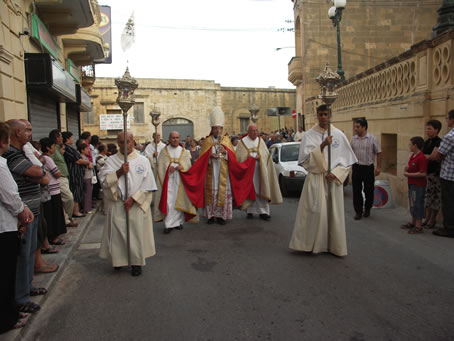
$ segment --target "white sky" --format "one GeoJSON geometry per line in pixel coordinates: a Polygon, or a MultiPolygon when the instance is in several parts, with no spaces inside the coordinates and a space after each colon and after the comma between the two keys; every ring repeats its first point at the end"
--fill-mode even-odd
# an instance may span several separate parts
{"type": "Polygon", "coordinates": [[[156,78],[214,80],[224,86],[295,88],[288,80],[288,63],[295,53],[293,32],[278,32],[278,28],[293,28],[293,23],[284,22],[293,19],[293,3],[289,0],[126,0],[98,0],[99,5],[111,5],[112,15],[112,36],[113,64],[96,65],[96,77],[118,77],[123,74],[128,59],[131,75],[136,78],[156,78]],[[124,27],[133,10],[135,15],[136,29],[135,45],[125,54],[121,48],[120,38],[124,27]],[[277,51],[281,47],[291,47],[277,51]]]}

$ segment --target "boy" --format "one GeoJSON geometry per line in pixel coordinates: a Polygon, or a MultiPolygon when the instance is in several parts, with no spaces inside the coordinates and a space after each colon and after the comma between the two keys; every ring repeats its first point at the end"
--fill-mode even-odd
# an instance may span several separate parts
{"type": "Polygon", "coordinates": [[[409,149],[413,153],[410,157],[408,164],[404,170],[404,174],[408,179],[408,191],[410,210],[412,221],[400,227],[404,229],[409,229],[408,233],[411,234],[425,233],[421,226],[421,222],[424,216],[424,209],[425,191],[427,182],[426,178],[427,166],[427,160],[422,151],[424,144],[423,138],[418,136],[410,138],[409,149]]]}

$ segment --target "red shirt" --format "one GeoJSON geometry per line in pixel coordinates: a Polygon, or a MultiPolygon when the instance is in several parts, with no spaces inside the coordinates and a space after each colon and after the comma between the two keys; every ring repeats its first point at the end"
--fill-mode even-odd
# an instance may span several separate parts
{"type": "MultiPolygon", "coordinates": [[[[427,160],[423,153],[419,151],[418,155],[412,154],[408,162],[408,173],[426,173],[427,171],[427,160]]],[[[427,182],[426,177],[408,177],[408,184],[413,184],[417,186],[422,187],[426,186],[427,182]]]]}

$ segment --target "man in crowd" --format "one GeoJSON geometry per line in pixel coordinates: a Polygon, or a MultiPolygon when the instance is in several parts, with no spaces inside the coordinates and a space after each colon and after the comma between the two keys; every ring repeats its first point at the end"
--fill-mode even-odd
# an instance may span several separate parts
{"type": "Polygon", "coordinates": [[[369,218],[374,199],[374,192],[375,176],[379,176],[381,169],[381,148],[375,136],[367,132],[368,126],[368,121],[364,118],[355,119],[354,128],[356,133],[351,140],[351,147],[359,161],[353,165],[352,170],[353,203],[356,214],[354,219],[359,220],[363,216],[369,218]],[[375,158],[378,164],[374,170],[374,164],[375,158]],[[365,203],[363,199],[363,189],[364,187],[365,203]],[[364,215],[363,212],[363,203],[364,205],[364,215]]]}
{"type": "Polygon", "coordinates": [[[433,153],[429,158],[429,160],[441,160],[440,183],[441,181],[441,197],[443,220],[444,227],[432,232],[435,235],[445,237],[450,237],[454,238],[454,157],[454,110],[451,110],[446,117],[447,125],[451,130],[444,136],[439,148],[435,148],[433,153]]]}
{"type": "Polygon", "coordinates": [[[274,144],[279,143],[281,142],[279,138],[279,134],[277,133],[272,133],[270,136],[270,138],[267,143],[267,147],[269,148],[274,144]]]}
{"type": "Polygon", "coordinates": [[[326,105],[322,105],[317,108],[318,125],[306,132],[301,142],[298,163],[304,167],[308,172],[300,199],[294,228],[289,247],[295,250],[317,253],[322,252],[330,252],[338,256],[347,256],[347,249],[344,213],[343,190],[343,183],[348,175],[351,165],[358,162],[345,135],[337,128],[331,125],[331,136],[328,136],[328,109],[326,105]],[[328,145],[332,145],[331,156],[331,169],[328,169],[328,145]]]}
{"type": "Polygon", "coordinates": [[[270,210],[269,203],[276,204],[280,204],[283,202],[273,162],[270,162],[270,154],[264,142],[258,135],[258,130],[256,124],[252,124],[247,128],[248,135],[242,138],[236,150],[237,158],[239,162],[243,162],[249,157],[255,158],[256,162],[253,180],[256,197],[254,202],[247,200],[243,203],[243,209],[247,209],[247,215],[248,219],[252,219],[254,214],[258,214],[262,220],[270,220],[270,210]]]}
{"type": "Polygon", "coordinates": [[[183,229],[183,224],[185,220],[185,212],[193,216],[197,216],[197,210],[192,204],[187,195],[180,177],[180,172],[188,170],[191,166],[191,159],[189,151],[180,146],[180,136],[178,132],[172,131],[169,136],[170,144],[163,149],[158,158],[157,170],[158,190],[156,198],[160,199],[160,204],[154,206],[154,218],[155,222],[163,220],[165,225],[164,232],[166,234],[170,233],[174,228],[179,230],[183,229]]]}
{"type": "Polygon", "coordinates": [[[125,209],[129,213],[130,256],[131,272],[132,276],[139,276],[142,272],[142,268],[145,264],[145,259],[155,254],[155,248],[151,210],[150,206],[152,198],[152,192],[157,190],[155,180],[148,159],[138,153],[134,148],[134,142],[133,135],[129,132],[125,138],[124,133],[119,133],[118,138],[119,152],[108,158],[100,172],[99,177],[104,190],[104,199],[110,202],[105,226],[103,232],[100,253],[100,258],[111,259],[113,267],[118,271],[124,266],[128,265],[128,250],[125,209]],[[124,148],[127,144],[127,163],[124,162],[124,148]],[[126,196],[125,176],[127,177],[128,187],[126,196]]]}
{"type": "Polygon", "coordinates": [[[147,145],[144,152],[145,156],[149,159],[153,171],[155,171],[157,160],[160,153],[162,149],[166,146],[161,140],[160,134],[155,132],[154,134],[153,132],[153,141],[147,145]]]}
{"type": "Polygon", "coordinates": [[[19,120],[9,120],[7,123],[10,128],[10,146],[8,151],[2,155],[7,161],[8,166],[18,187],[21,200],[26,204],[33,214],[36,219],[29,223],[23,235],[23,241],[20,245],[20,251],[17,263],[16,292],[16,302],[19,306],[19,311],[27,313],[33,313],[39,310],[40,306],[30,301],[30,293],[38,292],[43,294],[47,292],[44,288],[34,288],[32,284],[34,271],[35,252],[37,249],[37,235],[40,211],[40,184],[45,185],[50,181],[45,172],[41,167],[32,164],[23,151],[23,147],[30,139],[31,131],[26,130],[26,124],[19,120]]]}
{"type": "Polygon", "coordinates": [[[301,142],[302,139],[304,135],[303,128],[301,127],[299,127],[298,130],[299,131],[294,134],[294,141],[297,142],[301,142]]]}
{"type": "Polygon", "coordinates": [[[49,138],[55,142],[56,146],[55,152],[50,156],[56,165],[62,175],[58,179],[60,186],[61,194],[61,198],[63,205],[65,216],[66,227],[76,227],[78,224],[72,219],[73,215],[74,205],[74,198],[69,186],[69,172],[64,157],[65,147],[61,133],[59,129],[53,129],[49,134],[49,138]]]}

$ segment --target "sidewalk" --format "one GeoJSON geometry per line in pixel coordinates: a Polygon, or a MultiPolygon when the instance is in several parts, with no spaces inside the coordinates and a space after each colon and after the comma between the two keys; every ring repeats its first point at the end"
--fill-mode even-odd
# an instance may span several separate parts
{"type": "MultiPolygon", "coordinates": [[[[31,297],[31,300],[41,306],[41,310],[46,308],[45,307],[46,296],[51,294],[52,289],[58,280],[62,272],[64,267],[70,259],[73,253],[77,247],[81,239],[85,234],[86,229],[98,213],[102,201],[98,201],[96,210],[94,208],[92,213],[81,219],[77,219],[80,224],[76,227],[68,227],[64,239],[66,244],[62,246],[55,246],[60,251],[56,254],[42,255],[46,262],[59,265],[59,269],[57,272],[46,274],[40,274],[34,275],[33,283],[35,287],[45,287],[49,291],[46,295],[31,297]]],[[[25,329],[29,328],[29,325],[33,323],[33,315],[27,318],[27,324],[24,328],[12,330],[4,334],[0,334],[0,341],[17,341],[22,340],[25,329]]],[[[39,314],[40,312],[35,313],[39,314]]]]}

